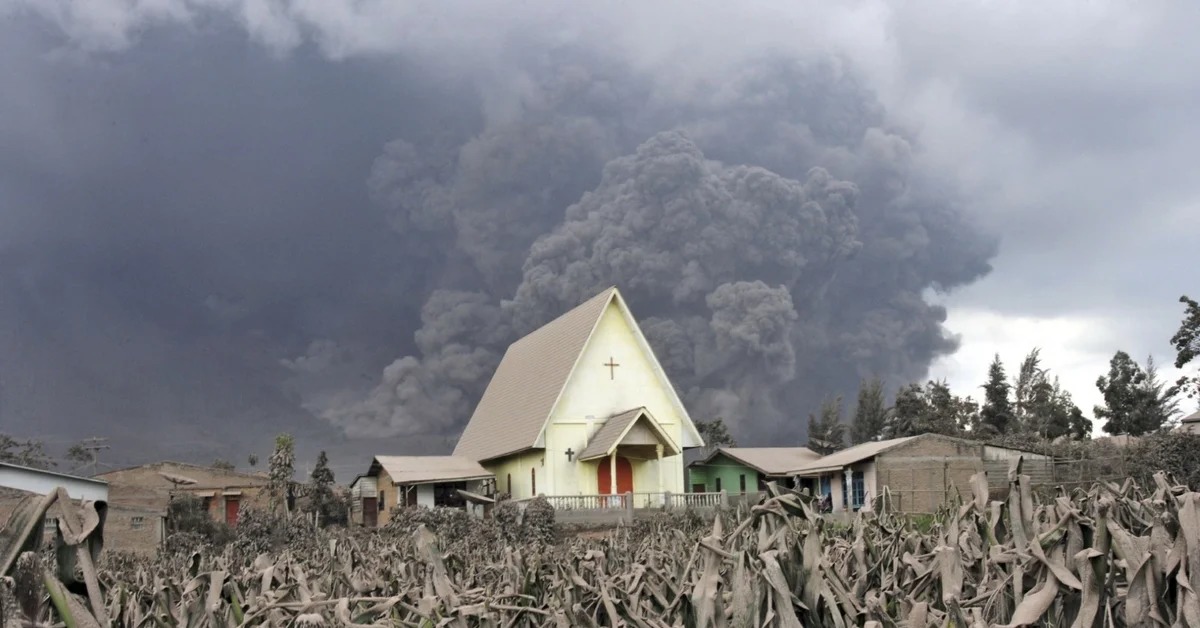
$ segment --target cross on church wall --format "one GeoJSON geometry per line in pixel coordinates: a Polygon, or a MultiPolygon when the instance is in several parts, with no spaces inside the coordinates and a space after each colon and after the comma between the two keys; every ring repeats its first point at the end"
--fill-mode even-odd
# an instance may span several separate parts
{"type": "Polygon", "coordinates": [[[609,361],[602,365],[609,368],[610,372],[610,380],[615,379],[615,368],[621,365],[615,362],[611,355],[609,361]]]}

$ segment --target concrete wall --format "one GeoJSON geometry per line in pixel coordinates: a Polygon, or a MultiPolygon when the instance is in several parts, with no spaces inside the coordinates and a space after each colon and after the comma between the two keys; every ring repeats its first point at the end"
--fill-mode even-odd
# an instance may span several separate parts
{"type": "Polygon", "coordinates": [[[702,465],[694,465],[689,468],[690,476],[689,485],[685,488],[689,492],[693,492],[691,484],[704,484],[706,492],[716,492],[722,490],[730,494],[740,493],[741,479],[745,478],[746,493],[757,492],[760,474],[757,470],[738,463],[719,453],[709,463],[702,465]],[[718,477],[720,481],[720,487],[716,486],[718,477]]]}
{"type": "Polygon", "coordinates": [[[984,469],[983,445],[937,435],[925,435],[875,457],[877,485],[889,487],[895,508],[903,512],[933,512],[943,505],[949,496],[955,492],[969,500],[973,494],[970,483],[970,476],[984,469]]]}
{"type": "MultiPolygon", "coordinates": [[[[596,462],[579,462],[575,455],[569,461],[565,453],[569,449],[576,453],[583,451],[590,437],[598,431],[609,416],[644,405],[678,447],[699,445],[691,431],[685,428],[686,418],[673,404],[665,381],[632,330],[619,307],[614,303],[604,312],[588,345],[583,352],[572,376],[565,386],[544,436],[545,456],[538,455],[539,469],[544,465],[545,473],[539,473],[538,492],[550,495],[596,494],[597,489],[596,462]],[[617,364],[610,379],[610,369],[604,365],[611,357],[617,364]]],[[[684,492],[683,456],[679,455],[663,458],[663,485],[659,486],[657,461],[632,461],[634,470],[634,491],[639,492],[684,492]]],[[[497,471],[497,486],[504,491],[504,476],[497,471]]]]}
{"type": "Polygon", "coordinates": [[[145,556],[153,556],[164,543],[166,532],[165,516],[159,513],[110,505],[106,516],[104,534],[106,549],[123,551],[145,556]]]}
{"type": "Polygon", "coordinates": [[[533,478],[536,477],[536,490],[540,493],[551,494],[546,485],[548,473],[545,465],[544,452],[539,450],[534,450],[482,464],[488,471],[494,474],[497,492],[511,493],[512,499],[524,499],[536,496],[533,492],[533,478]]]}
{"type": "Polygon", "coordinates": [[[64,488],[70,497],[77,500],[108,501],[109,487],[105,482],[85,478],[0,463],[0,486],[43,495],[47,495],[59,487],[64,488]]]}

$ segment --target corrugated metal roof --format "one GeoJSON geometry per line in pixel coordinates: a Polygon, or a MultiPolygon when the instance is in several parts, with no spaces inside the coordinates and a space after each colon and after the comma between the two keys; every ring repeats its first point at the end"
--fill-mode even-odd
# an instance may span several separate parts
{"type": "Polygon", "coordinates": [[[639,419],[644,419],[643,423],[652,432],[657,443],[664,445],[664,456],[676,455],[681,452],[678,447],[669,436],[662,429],[645,407],[641,407],[611,416],[589,441],[588,445],[579,455],[578,459],[584,461],[609,455],[612,451],[624,438],[639,419]]]}
{"type": "Polygon", "coordinates": [[[737,447],[720,447],[704,459],[692,463],[697,466],[708,464],[717,456],[722,454],[742,464],[767,475],[786,475],[796,469],[819,459],[820,455],[805,447],[769,447],[759,448],[737,447]]]}
{"type": "Polygon", "coordinates": [[[787,475],[803,475],[814,474],[842,468],[846,466],[872,458],[894,447],[920,437],[920,435],[893,439],[863,443],[829,455],[821,457],[814,461],[791,470],[787,475]]]}
{"type": "Polygon", "coordinates": [[[492,477],[491,473],[474,461],[460,456],[376,456],[372,464],[372,472],[381,467],[386,470],[394,484],[422,484],[445,481],[456,481],[492,477]]]}
{"type": "Polygon", "coordinates": [[[1186,416],[1181,419],[1181,423],[1200,422],[1200,410],[1186,416]]]}
{"type": "Polygon", "coordinates": [[[510,345],[483,395],[454,450],[454,455],[480,461],[497,458],[533,447],[591,334],[616,291],[616,287],[611,287],[510,345]]]}

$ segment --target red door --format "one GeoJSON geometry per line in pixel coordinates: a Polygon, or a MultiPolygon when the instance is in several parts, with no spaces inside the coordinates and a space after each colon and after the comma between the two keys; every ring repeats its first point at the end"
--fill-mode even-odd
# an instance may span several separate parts
{"type": "MultiPolygon", "coordinates": [[[[632,466],[629,460],[623,457],[616,457],[617,494],[632,493],[633,489],[632,466]]],[[[598,493],[604,495],[612,494],[611,487],[611,481],[610,460],[604,459],[599,462],[598,473],[598,493]]]]}
{"type": "Polygon", "coordinates": [[[228,526],[236,526],[238,519],[240,500],[238,497],[225,497],[225,521],[228,526]]]}

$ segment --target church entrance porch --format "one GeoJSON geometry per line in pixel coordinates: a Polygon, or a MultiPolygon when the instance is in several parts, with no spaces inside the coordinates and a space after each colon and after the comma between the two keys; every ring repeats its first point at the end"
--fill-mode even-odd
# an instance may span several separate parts
{"type": "Polygon", "coordinates": [[[601,495],[620,495],[634,492],[633,477],[633,468],[629,459],[623,456],[615,456],[615,464],[610,460],[602,460],[598,463],[597,476],[597,493],[601,495]],[[615,482],[613,476],[613,469],[614,465],[616,473],[615,482]]]}

